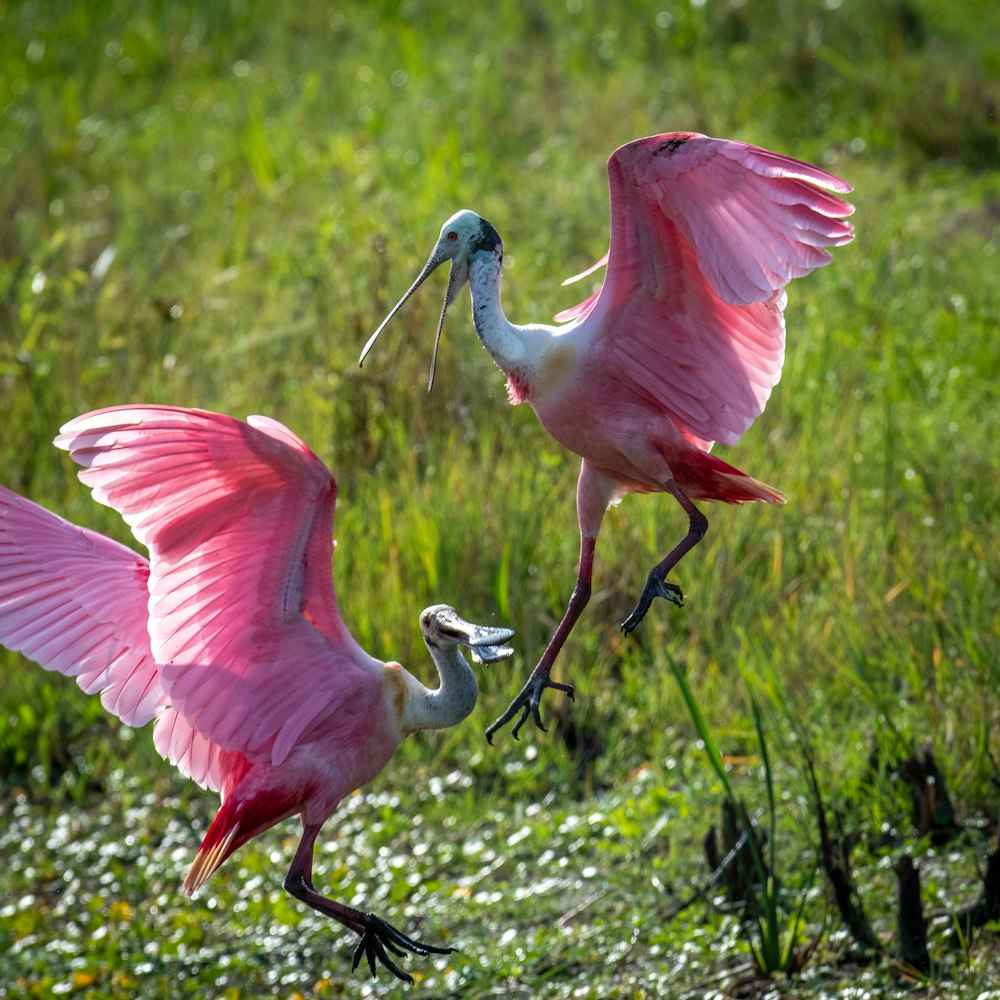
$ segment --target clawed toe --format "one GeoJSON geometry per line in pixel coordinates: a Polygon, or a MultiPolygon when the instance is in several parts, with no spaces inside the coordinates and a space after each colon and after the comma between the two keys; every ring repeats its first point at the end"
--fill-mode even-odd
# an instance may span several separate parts
{"type": "Polygon", "coordinates": [[[621,624],[621,629],[624,634],[628,635],[638,626],[645,616],[655,597],[661,597],[679,607],[683,606],[683,594],[679,586],[661,579],[655,572],[651,572],[648,578],[635,608],[632,612],[621,624]]]}
{"type": "Polygon", "coordinates": [[[366,958],[373,978],[377,975],[377,963],[381,963],[397,978],[410,984],[414,982],[413,978],[393,961],[387,953],[386,947],[397,956],[404,957],[407,951],[424,956],[431,954],[449,954],[456,949],[427,944],[408,937],[384,920],[369,912],[365,917],[364,929],[353,956],[352,970],[357,970],[362,958],[366,958]]]}
{"type": "Polygon", "coordinates": [[[530,716],[540,731],[548,732],[540,716],[540,702],[542,694],[546,689],[557,690],[567,695],[572,701],[575,691],[571,685],[553,681],[547,676],[533,676],[506,710],[486,731],[487,740],[492,744],[492,736],[519,713],[521,714],[511,731],[514,738],[519,738],[519,732],[530,716]]]}

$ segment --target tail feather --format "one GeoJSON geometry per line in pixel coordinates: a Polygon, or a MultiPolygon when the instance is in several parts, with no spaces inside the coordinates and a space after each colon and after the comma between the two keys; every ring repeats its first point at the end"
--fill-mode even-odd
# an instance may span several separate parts
{"type": "Polygon", "coordinates": [[[671,469],[677,483],[691,499],[713,500],[737,504],[745,502],[765,502],[782,505],[787,501],[782,493],[769,485],[753,478],[711,454],[693,448],[686,450],[682,458],[672,457],[670,463],[671,469]]]}
{"type": "Polygon", "coordinates": [[[184,880],[183,889],[187,895],[193,895],[200,887],[247,838],[239,838],[240,822],[230,807],[231,799],[225,802],[207,832],[200,848],[184,880]]]}
{"type": "Polygon", "coordinates": [[[782,505],[787,503],[785,496],[779,491],[767,484],[739,472],[734,474],[726,473],[720,474],[720,478],[724,481],[726,495],[716,498],[731,503],[741,503],[747,501],[758,501],[782,505]]]}
{"type": "Polygon", "coordinates": [[[209,828],[184,880],[183,891],[190,896],[239,848],[260,833],[301,810],[304,802],[303,789],[294,787],[282,788],[271,785],[251,787],[237,785],[236,789],[228,789],[220,809],[209,828]]]}

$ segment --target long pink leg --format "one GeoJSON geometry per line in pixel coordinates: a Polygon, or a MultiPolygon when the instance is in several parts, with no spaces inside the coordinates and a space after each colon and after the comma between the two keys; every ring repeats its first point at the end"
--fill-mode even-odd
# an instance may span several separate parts
{"type": "Polygon", "coordinates": [[[680,586],[666,582],[666,576],[691,549],[703,539],[708,527],[708,520],[673,480],[666,484],[666,488],[678,501],[689,517],[689,532],[664,559],[651,570],[636,607],[621,625],[622,632],[629,635],[641,622],[655,597],[660,596],[677,605],[682,606],[683,596],[680,586]]]}
{"type": "Polygon", "coordinates": [[[512,729],[512,735],[517,738],[520,730],[530,713],[539,729],[547,731],[540,718],[539,704],[542,692],[548,688],[564,692],[572,699],[574,692],[572,685],[552,681],[550,675],[553,663],[591,597],[593,564],[596,538],[584,536],[581,540],[581,550],[576,584],[564,615],[538,663],[520,692],[501,716],[496,719],[486,730],[486,737],[491,744],[494,733],[509,722],[519,710],[522,715],[512,729]]]}
{"type": "Polygon", "coordinates": [[[493,735],[520,712],[520,717],[511,731],[515,739],[530,715],[538,727],[545,731],[539,711],[541,694],[549,688],[564,692],[573,698],[573,686],[552,681],[550,675],[555,660],[591,597],[593,567],[596,542],[606,508],[616,494],[617,484],[594,470],[583,460],[577,490],[577,512],[581,535],[580,553],[576,583],[564,615],[538,663],[521,690],[502,715],[487,728],[486,735],[491,745],[493,735]]]}
{"type": "Polygon", "coordinates": [[[284,888],[292,895],[323,914],[336,920],[360,936],[360,941],[354,953],[352,969],[357,969],[362,956],[366,957],[373,979],[376,975],[376,962],[382,962],[397,979],[413,984],[412,977],[396,965],[386,952],[386,947],[397,956],[404,956],[406,950],[421,955],[450,953],[455,950],[422,943],[403,934],[390,924],[372,913],[361,911],[332,900],[316,891],[312,884],[312,867],[314,844],[323,823],[304,823],[302,837],[284,881],[284,888]]]}

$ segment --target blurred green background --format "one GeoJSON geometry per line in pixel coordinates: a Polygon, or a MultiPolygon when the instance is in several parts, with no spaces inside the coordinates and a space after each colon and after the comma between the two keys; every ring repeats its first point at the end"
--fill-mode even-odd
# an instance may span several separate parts
{"type": "MultiPolygon", "coordinates": [[[[481,671],[480,707],[460,728],[412,739],[370,791],[343,804],[317,851],[316,886],[460,952],[447,960],[406,962],[424,996],[830,996],[854,986],[878,997],[903,989],[892,960],[863,961],[844,938],[816,863],[817,835],[803,761],[811,747],[827,800],[852,840],[865,905],[887,947],[894,937],[892,860],[904,849],[918,857],[929,909],[971,900],[996,819],[998,427],[1000,7],[991,2],[808,0],[526,4],[177,2],[39,1],[0,5],[0,479],[61,515],[129,542],[118,516],[94,503],[50,440],[64,421],[93,407],[140,400],[271,415],[290,425],[330,465],[340,483],[334,572],[344,619],[367,650],[433,676],[416,621],[424,605],[447,600],[468,617],[516,627],[517,658],[481,671]],[[826,268],[790,286],[785,374],[762,418],[724,458],[787,494],[787,508],[710,508],[711,536],[679,567],[686,607],[657,607],[628,643],[617,632],[652,564],[685,526],[670,497],[630,497],[608,515],[598,549],[594,598],[555,668],[579,697],[547,706],[551,732],[482,739],[544,647],[572,587],[578,543],[573,500],[578,461],[546,437],[527,407],[508,408],[502,378],[475,340],[465,298],[450,311],[433,395],[424,389],[444,277],[421,290],[358,370],[359,348],[423,263],[443,220],[463,206],[488,216],[506,240],[504,304],[514,322],[544,321],[582,296],[558,284],[605,252],[608,232],[605,159],[619,143],[673,129],[741,139],[819,164],[855,184],[857,239],[826,268]],[[799,978],[740,994],[754,975],[740,917],[701,901],[672,918],[676,903],[709,877],[699,844],[724,795],[669,668],[671,657],[683,671],[740,794],[758,815],[773,777],[781,878],[806,905],[791,938],[819,943],[799,978]],[[892,764],[928,744],[943,771],[964,833],[946,850],[919,836],[892,764]],[[763,707],[764,734],[752,723],[751,697],[763,707]]],[[[0,650],[0,996],[354,996],[396,989],[349,973],[350,936],[296,907],[279,888],[297,833],[291,821],[239,852],[192,903],[178,889],[215,804],[156,757],[148,732],[128,732],[70,682],[0,650]]],[[[934,927],[931,993],[975,997],[998,975],[994,936],[948,948],[949,921],[934,927]]]]}

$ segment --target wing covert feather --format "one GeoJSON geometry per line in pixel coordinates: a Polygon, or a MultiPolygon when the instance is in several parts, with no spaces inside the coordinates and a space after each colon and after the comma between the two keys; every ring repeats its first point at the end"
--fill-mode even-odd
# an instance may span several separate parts
{"type": "Polygon", "coordinates": [[[111,539],[67,521],[10,490],[0,486],[0,642],[36,661],[44,668],[72,676],[86,694],[100,693],[104,708],[130,726],[143,726],[166,704],[146,629],[149,567],[145,559],[111,539]]]}

